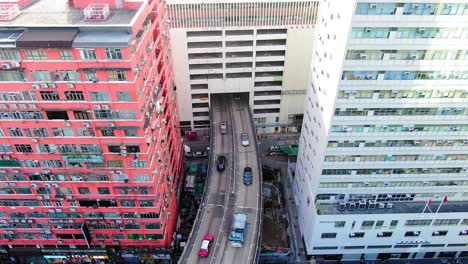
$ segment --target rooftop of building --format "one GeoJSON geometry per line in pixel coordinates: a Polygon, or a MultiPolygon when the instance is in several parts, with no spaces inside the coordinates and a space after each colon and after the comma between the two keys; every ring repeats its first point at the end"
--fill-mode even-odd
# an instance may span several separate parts
{"type": "Polygon", "coordinates": [[[35,0],[30,4],[20,9],[18,14],[8,21],[0,21],[0,26],[7,27],[65,27],[74,26],[72,27],[89,26],[93,27],[100,26],[106,27],[109,26],[127,26],[131,24],[138,11],[137,9],[111,9],[108,18],[101,20],[89,20],[85,18],[83,9],[78,9],[70,8],[67,0],[35,0]]]}
{"type": "MultiPolygon", "coordinates": [[[[361,210],[357,201],[355,204],[354,209],[350,210],[350,202],[346,203],[345,210],[340,210],[340,206],[338,203],[334,204],[322,204],[318,205],[319,211],[319,215],[343,215],[366,214],[418,214],[422,213],[426,204],[425,202],[409,202],[377,202],[376,206],[369,206],[369,203],[366,203],[366,206],[361,206],[361,210]],[[384,208],[379,208],[379,204],[385,204],[384,208]]],[[[439,213],[447,213],[468,212],[468,201],[448,201],[441,206],[439,213]]],[[[425,213],[436,212],[440,202],[436,201],[428,206],[429,209],[426,208],[425,213]]]]}

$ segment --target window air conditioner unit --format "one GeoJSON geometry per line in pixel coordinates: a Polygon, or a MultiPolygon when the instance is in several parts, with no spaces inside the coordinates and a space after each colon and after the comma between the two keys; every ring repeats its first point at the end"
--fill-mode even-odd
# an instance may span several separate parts
{"type": "Polygon", "coordinates": [[[36,183],[32,183],[31,186],[33,188],[38,188],[38,185],[36,183]]]}
{"type": "Polygon", "coordinates": [[[46,184],[48,183],[44,184],[45,189],[46,188],[50,188],[50,184],[46,184]]]}
{"type": "Polygon", "coordinates": [[[75,88],[75,84],[73,83],[67,83],[67,87],[70,88],[75,88]]]}
{"type": "Polygon", "coordinates": [[[431,4],[427,4],[426,3],[425,8],[430,9],[434,8],[433,7],[433,5],[431,4]]]}
{"type": "Polygon", "coordinates": [[[39,89],[40,89],[40,85],[38,84],[32,84],[32,88],[36,90],[39,89]]]}
{"type": "Polygon", "coordinates": [[[3,64],[2,65],[2,69],[7,70],[12,68],[10,64],[5,64],[7,63],[3,64]]]}
{"type": "Polygon", "coordinates": [[[41,88],[48,88],[48,84],[46,83],[42,83],[40,84],[41,88]]]}
{"type": "Polygon", "coordinates": [[[377,4],[376,3],[372,3],[368,6],[372,9],[373,9],[377,8],[377,4]]]}
{"type": "Polygon", "coordinates": [[[115,123],[108,123],[108,127],[115,127],[115,123]]]}
{"type": "Polygon", "coordinates": [[[83,125],[84,127],[89,128],[90,126],[90,124],[88,123],[84,123],[83,125]]]}
{"type": "Polygon", "coordinates": [[[369,33],[373,30],[370,28],[364,28],[364,32],[369,33]]]}
{"type": "Polygon", "coordinates": [[[49,82],[48,87],[53,89],[57,88],[57,85],[54,83],[50,83],[49,82]]]}
{"type": "Polygon", "coordinates": [[[126,157],[127,155],[127,151],[125,150],[121,150],[120,153],[120,155],[126,157]]]}
{"type": "Polygon", "coordinates": [[[38,139],[37,138],[34,138],[33,137],[32,142],[37,143],[38,141],[38,139]]]}
{"type": "Polygon", "coordinates": [[[413,4],[412,7],[414,9],[418,9],[419,7],[419,5],[417,4],[413,4]]]}
{"type": "Polygon", "coordinates": [[[415,54],[410,54],[410,58],[411,60],[415,60],[419,57],[415,54]]]}
{"type": "Polygon", "coordinates": [[[11,65],[12,67],[17,68],[21,66],[20,63],[21,62],[12,62],[11,65]]]}
{"type": "Polygon", "coordinates": [[[101,106],[102,110],[109,110],[110,108],[110,106],[108,105],[103,105],[101,106]]]}
{"type": "Polygon", "coordinates": [[[367,54],[363,53],[361,54],[360,55],[360,59],[367,59],[367,54]]]}
{"type": "Polygon", "coordinates": [[[447,140],[447,144],[450,145],[454,144],[453,143],[453,140],[447,140]]]}
{"type": "Polygon", "coordinates": [[[94,105],[94,110],[101,110],[101,106],[99,105],[94,105]]]}
{"type": "Polygon", "coordinates": [[[53,186],[51,187],[58,188],[59,186],[59,185],[55,183],[51,185],[53,186]]]}
{"type": "Polygon", "coordinates": [[[419,28],[417,28],[417,33],[425,33],[426,29],[427,28],[421,27],[419,28]]]}

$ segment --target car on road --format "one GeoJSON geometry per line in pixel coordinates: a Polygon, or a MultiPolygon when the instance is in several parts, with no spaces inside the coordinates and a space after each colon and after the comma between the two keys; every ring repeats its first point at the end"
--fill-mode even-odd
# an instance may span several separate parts
{"type": "Polygon", "coordinates": [[[227,132],[227,126],[226,122],[221,122],[220,125],[221,134],[226,134],[227,132]]]}
{"type": "Polygon", "coordinates": [[[225,169],[226,165],[226,157],[222,155],[221,155],[219,156],[218,157],[216,162],[217,168],[218,171],[223,171],[225,169]]]}
{"type": "Polygon", "coordinates": [[[247,133],[242,133],[241,136],[241,142],[242,146],[249,146],[249,141],[247,133]]]}
{"type": "Polygon", "coordinates": [[[199,251],[198,254],[199,257],[208,257],[208,256],[210,252],[211,243],[213,242],[214,238],[214,236],[210,234],[206,234],[204,237],[199,251]]]}
{"type": "Polygon", "coordinates": [[[245,185],[251,185],[253,181],[252,176],[252,171],[251,167],[245,167],[244,170],[243,181],[245,185]]]}
{"type": "Polygon", "coordinates": [[[270,146],[269,149],[271,151],[280,151],[280,146],[274,145],[275,146],[270,146]]]}

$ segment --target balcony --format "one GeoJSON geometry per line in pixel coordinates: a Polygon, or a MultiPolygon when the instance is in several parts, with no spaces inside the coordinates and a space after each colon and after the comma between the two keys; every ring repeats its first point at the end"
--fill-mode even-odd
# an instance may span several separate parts
{"type": "Polygon", "coordinates": [[[14,160],[0,160],[0,167],[20,167],[20,163],[18,161],[14,160]]]}
{"type": "Polygon", "coordinates": [[[99,163],[103,162],[103,158],[101,153],[70,153],[68,154],[62,154],[62,156],[65,162],[88,162],[99,163]]]}

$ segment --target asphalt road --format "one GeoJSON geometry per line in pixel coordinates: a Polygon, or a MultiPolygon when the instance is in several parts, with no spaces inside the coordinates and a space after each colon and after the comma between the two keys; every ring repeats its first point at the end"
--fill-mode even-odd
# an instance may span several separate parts
{"type": "Polygon", "coordinates": [[[211,163],[211,169],[206,190],[205,201],[200,208],[199,223],[195,223],[188,246],[179,263],[206,263],[210,264],[253,263],[255,256],[259,226],[258,211],[260,207],[260,186],[258,158],[254,137],[252,124],[250,119],[248,103],[241,100],[236,101],[228,94],[212,98],[212,123],[214,127],[211,163]],[[247,233],[243,248],[233,248],[230,244],[228,238],[234,213],[246,213],[248,217],[247,233]],[[211,234],[215,236],[208,258],[198,258],[198,251],[205,234],[211,234]],[[243,169],[247,166],[251,167],[253,175],[253,184],[248,186],[243,184],[243,169]],[[219,155],[227,156],[227,165],[225,170],[221,172],[216,170],[216,160],[219,155]],[[240,133],[248,133],[250,145],[246,147],[241,146],[240,133]],[[220,135],[219,122],[227,122],[228,129],[226,134],[220,135]]]}

